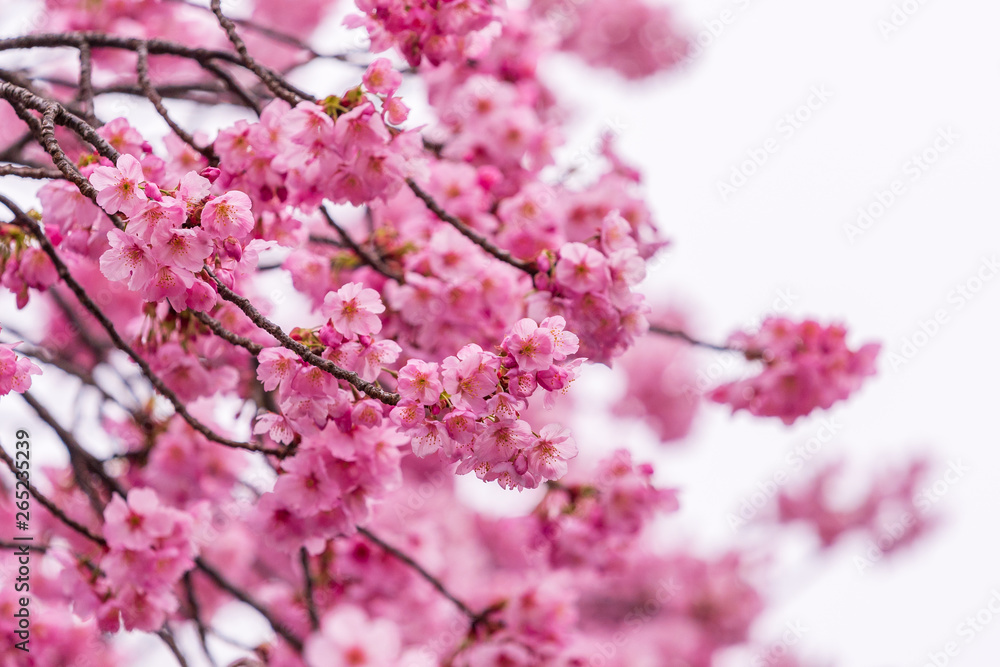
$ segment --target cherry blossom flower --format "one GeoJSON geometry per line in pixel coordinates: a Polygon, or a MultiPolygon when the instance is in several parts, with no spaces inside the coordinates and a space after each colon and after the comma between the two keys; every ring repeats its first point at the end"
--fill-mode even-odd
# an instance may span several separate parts
{"type": "Polygon", "coordinates": [[[224,195],[209,200],[205,205],[201,214],[201,223],[203,227],[217,237],[222,238],[232,235],[238,238],[243,238],[253,229],[255,222],[251,209],[251,200],[247,195],[234,189],[224,195]]]}
{"type": "Polygon", "coordinates": [[[412,358],[398,373],[397,391],[405,398],[428,405],[438,401],[443,388],[438,371],[438,364],[425,362],[412,358]]]}
{"type": "Polygon", "coordinates": [[[129,217],[139,213],[146,203],[146,194],[141,186],[144,182],[143,170],[138,160],[130,154],[123,154],[119,158],[115,167],[97,167],[90,176],[90,182],[98,191],[97,202],[108,214],[120,212],[129,217]]]}
{"type": "Polygon", "coordinates": [[[100,258],[100,269],[109,280],[122,280],[129,279],[128,285],[130,289],[137,290],[142,289],[153,277],[157,269],[157,264],[151,254],[150,247],[140,239],[126,232],[117,229],[113,229],[108,232],[108,240],[111,247],[100,258]]]}
{"type": "Polygon", "coordinates": [[[348,283],[335,292],[328,293],[324,299],[323,312],[330,320],[336,330],[345,337],[351,337],[357,335],[371,335],[379,332],[383,325],[378,315],[386,311],[378,292],[359,283],[348,283]]]}

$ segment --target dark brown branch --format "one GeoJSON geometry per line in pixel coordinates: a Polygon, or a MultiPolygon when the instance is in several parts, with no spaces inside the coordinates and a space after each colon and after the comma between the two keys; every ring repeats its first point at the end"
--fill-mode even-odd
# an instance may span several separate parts
{"type": "Polygon", "coordinates": [[[534,264],[520,260],[514,257],[507,251],[501,249],[473,230],[462,221],[446,212],[438,203],[411,178],[407,178],[406,183],[414,194],[441,220],[451,225],[485,251],[496,258],[532,276],[539,271],[534,264]]]}
{"type": "Polygon", "coordinates": [[[94,100],[95,96],[92,79],[93,66],[92,59],[92,51],[89,44],[86,40],[81,39],[78,45],[80,65],[79,88],[79,97],[82,107],[84,120],[94,127],[100,126],[99,122],[95,115],[94,100]]]}
{"type": "MultiPolygon", "coordinates": [[[[0,81],[0,96],[13,104],[17,104],[25,108],[34,110],[43,114],[51,112],[53,124],[59,124],[71,130],[84,140],[89,143],[103,156],[115,163],[119,156],[118,151],[96,132],[92,126],[57,102],[35,94],[26,88],[7,81],[0,81]]],[[[0,40],[1,43],[9,40],[0,40]]]]}
{"type": "MultiPolygon", "coordinates": [[[[97,191],[70,161],[56,139],[54,125],[62,107],[56,103],[38,98],[42,103],[43,115],[41,121],[33,116],[21,102],[21,98],[33,96],[28,90],[0,81],[0,96],[8,100],[18,116],[28,125],[39,144],[45,149],[60,172],[78,187],[79,191],[97,204],[97,191]]],[[[125,222],[116,214],[107,214],[118,229],[125,229],[125,222]]],[[[118,155],[114,148],[107,145],[116,160],[118,155]]]]}
{"type": "Polygon", "coordinates": [[[406,553],[390,545],[366,528],[358,526],[358,532],[385,551],[410,567],[457,607],[464,614],[474,623],[481,619],[482,615],[475,612],[446,588],[442,582],[431,574],[406,553]]]}
{"type": "Polygon", "coordinates": [[[223,12],[221,6],[221,0],[211,0],[211,8],[230,41],[239,55],[242,64],[252,71],[268,88],[274,95],[294,106],[301,100],[309,97],[299,91],[293,91],[288,83],[279,79],[273,72],[257,63],[254,58],[250,55],[245,43],[238,34],[234,23],[223,12]]]}
{"type": "Polygon", "coordinates": [[[191,311],[194,317],[204,324],[214,333],[232,344],[245,349],[255,356],[259,354],[265,347],[256,343],[225,328],[222,323],[204,312],[198,311],[191,311]]]}
{"type": "Polygon", "coordinates": [[[210,165],[215,166],[219,161],[218,157],[210,146],[199,146],[193,136],[177,124],[170,115],[163,103],[162,98],[153,86],[149,76],[148,49],[144,43],[137,48],[137,65],[136,69],[139,84],[145,97],[151,102],[157,112],[174,132],[177,136],[207,159],[210,165]]]}
{"type": "Polygon", "coordinates": [[[47,545],[34,544],[22,542],[17,542],[0,540],[0,550],[10,550],[21,549],[21,548],[40,553],[45,553],[49,550],[47,545]]]}
{"type": "Polygon", "coordinates": [[[20,165],[2,164],[0,167],[0,176],[17,176],[22,178],[41,179],[63,179],[67,177],[60,170],[41,167],[36,167],[20,165]]]}
{"type": "Polygon", "coordinates": [[[156,632],[156,633],[167,646],[182,667],[188,667],[187,661],[180,649],[173,635],[168,626],[166,624],[156,632]]]}
{"type": "Polygon", "coordinates": [[[140,44],[145,44],[150,55],[173,55],[200,61],[207,60],[223,60],[246,67],[238,55],[228,51],[189,47],[165,40],[135,38],[97,32],[80,31],[76,32],[29,34],[0,40],[0,51],[16,49],[26,49],[44,47],[68,47],[77,48],[81,40],[85,41],[93,48],[115,48],[136,51],[140,44]]]}
{"type": "Polygon", "coordinates": [[[295,636],[287,626],[276,618],[269,610],[247,593],[238,588],[223,577],[220,572],[199,556],[195,560],[197,568],[208,576],[219,588],[253,608],[265,618],[276,632],[284,638],[292,647],[301,652],[303,648],[303,641],[295,636]]]}
{"type": "Polygon", "coordinates": [[[79,283],[73,279],[67,268],[38,224],[4,195],[0,195],[0,201],[15,215],[15,222],[35,235],[43,249],[53,262],[60,277],[73,292],[82,305],[95,317],[108,334],[116,346],[128,355],[139,367],[143,374],[160,394],[164,396],[173,406],[176,412],[195,430],[210,440],[229,447],[282,456],[285,452],[254,443],[233,441],[218,434],[203,424],[190,413],[185,405],[169,387],[154,373],[146,360],[121,338],[113,324],[94,302],[79,283]]]}
{"type": "MultiPolygon", "coordinates": [[[[89,529],[68,516],[65,512],[43,494],[31,483],[27,482],[27,486],[30,494],[55,517],[79,534],[103,547],[108,546],[104,538],[93,533],[89,529]]],[[[14,461],[1,446],[0,449],[0,457],[15,476],[19,475],[14,461]]]]}
{"type": "Polygon", "coordinates": [[[208,647],[207,638],[209,629],[205,624],[201,617],[200,606],[198,602],[190,570],[184,574],[182,579],[187,602],[191,609],[202,649],[208,661],[213,667],[217,664],[208,647]]]}
{"type": "Polygon", "coordinates": [[[382,275],[394,281],[402,283],[403,277],[390,269],[376,256],[368,252],[352,239],[346,231],[337,223],[323,204],[318,208],[329,225],[336,231],[343,241],[363,262],[382,275]]]}
{"type": "Polygon", "coordinates": [[[57,435],[67,448],[75,478],[89,500],[92,508],[97,516],[103,516],[105,504],[88,477],[88,473],[95,474],[94,467],[104,476],[100,462],[81,446],[73,434],[66,430],[43,405],[38,402],[29,392],[25,391],[20,395],[35,412],[57,435]]]}
{"type": "Polygon", "coordinates": [[[723,345],[718,345],[701,341],[692,337],[684,331],[657,325],[650,325],[649,332],[665,336],[677,338],[691,345],[719,351],[730,351],[741,352],[741,350],[723,345]]]}
{"type": "Polygon", "coordinates": [[[199,61],[201,66],[222,82],[235,96],[239,98],[254,111],[258,118],[262,112],[262,107],[259,101],[231,74],[222,67],[214,62],[210,61],[199,61]]]}
{"type": "Polygon", "coordinates": [[[309,555],[306,547],[300,548],[300,560],[303,572],[305,587],[304,592],[307,610],[309,615],[311,627],[315,630],[319,629],[320,623],[319,618],[313,594],[314,587],[312,577],[309,566],[309,555]]]}
{"type": "Polygon", "coordinates": [[[249,300],[237,294],[223,284],[207,267],[204,271],[212,278],[220,295],[238,307],[259,327],[271,335],[284,347],[296,353],[305,361],[339,379],[347,382],[369,396],[389,405],[396,405],[400,399],[399,394],[388,392],[377,384],[362,379],[357,373],[344,369],[316,354],[303,344],[290,338],[280,327],[263,316],[252,304],[249,300]]]}

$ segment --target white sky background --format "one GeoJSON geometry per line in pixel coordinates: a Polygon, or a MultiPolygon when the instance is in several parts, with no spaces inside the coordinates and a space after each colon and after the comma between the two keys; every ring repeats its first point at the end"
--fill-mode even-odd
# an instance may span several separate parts
{"type": "MultiPolygon", "coordinates": [[[[847,322],[853,345],[877,339],[884,343],[879,373],[849,402],[791,427],[741,414],[733,419],[722,406],[706,405],[685,448],[659,449],[641,425],[624,431],[592,416],[576,434],[584,451],[629,443],[642,459],[658,459],[660,480],[683,487],[682,512],[665,526],[666,540],[683,539],[711,552],[735,539],[726,517],[776,471],[786,471],[785,453],[817,434],[825,416],[841,425],[815,460],[847,453],[859,475],[848,482],[860,488],[882,466],[901,465],[911,452],[930,452],[938,462],[928,481],[941,478],[949,460],[960,460],[973,470],[949,489],[937,507],[948,523],[916,546],[860,574],[852,561],[866,549],[856,541],[818,560],[808,539],[776,551],[781,564],[769,589],[777,600],[758,636],[763,642],[780,634],[786,622],[800,622],[808,629],[798,648],[810,656],[852,667],[923,667],[929,653],[956,641],[961,652],[947,664],[971,667],[995,663],[1000,651],[1000,617],[966,643],[955,626],[987,605],[993,590],[1000,591],[1000,539],[996,538],[1000,488],[992,478],[1000,462],[993,416],[999,393],[994,384],[1000,362],[997,340],[1000,279],[988,281],[972,300],[959,307],[955,289],[975,277],[986,259],[1000,256],[995,194],[999,152],[1000,4],[989,0],[929,0],[898,31],[884,39],[877,25],[894,11],[889,0],[686,2],[676,6],[687,25],[698,31],[723,18],[697,60],[685,71],[643,84],[625,84],[561,58],[544,68],[576,113],[565,158],[571,159],[606,125],[621,127],[618,146],[644,172],[651,205],[674,246],[649,277],[647,291],[688,305],[696,334],[720,342],[732,329],[758,321],[782,291],[794,295],[790,314],[847,322]],[[843,228],[897,179],[906,189],[877,221],[851,243],[843,228]],[[725,202],[717,186],[772,137],[778,150],[725,202]],[[948,319],[911,360],[894,371],[888,358],[941,309],[948,319]],[[918,180],[912,180],[906,162],[931,147],[940,129],[949,128],[959,137],[918,180]],[[777,124],[806,103],[815,86],[832,94],[790,138],[777,124]]],[[[601,369],[591,369],[592,380],[579,388],[591,399],[604,402],[608,389],[601,369]]],[[[4,400],[3,423],[27,409],[4,400]]],[[[748,665],[748,656],[732,655],[725,665],[748,665]]],[[[753,540],[758,533],[745,527],[738,537],[753,540]]],[[[720,357],[702,353],[706,367],[720,357]]]]}
{"type": "MultiPolygon", "coordinates": [[[[650,276],[648,290],[692,305],[696,331],[705,339],[720,340],[734,327],[754,322],[784,288],[796,296],[791,313],[847,322],[855,345],[872,339],[884,342],[879,374],[853,399],[830,412],[842,426],[820,456],[846,452],[861,473],[902,462],[908,452],[930,451],[940,464],[928,481],[940,479],[950,460],[960,460],[973,470],[949,489],[938,505],[949,523],[917,547],[861,574],[852,559],[864,553],[864,544],[845,545],[817,565],[803,546],[793,550],[774,585],[784,603],[775,607],[766,624],[780,634],[786,622],[801,621],[809,630],[800,645],[806,654],[854,666],[920,666],[952,640],[961,651],[948,664],[970,666],[995,664],[1000,652],[1000,617],[967,643],[955,626],[987,605],[992,589],[1000,590],[999,488],[994,477],[1000,459],[994,419],[1000,354],[996,346],[1000,280],[992,280],[960,308],[956,288],[975,276],[986,257],[1000,257],[996,189],[1000,104],[996,80],[1000,59],[1000,4],[986,0],[925,1],[899,30],[884,38],[877,25],[893,13],[893,2],[878,0],[809,3],[793,0],[758,0],[750,2],[683,2],[677,9],[709,44],[687,72],[635,90],[603,78],[588,78],[589,87],[567,87],[565,93],[591,108],[592,129],[610,121],[625,126],[619,146],[644,172],[655,213],[675,244],[667,260],[650,276]],[[906,188],[883,216],[851,244],[844,228],[897,178],[906,188]],[[779,148],[747,183],[724,202],[717,185],[771,137],[779,148]],[[909,362],[893,371],[888,356],[942,308],[947,320],[909,362]],[[932,145],[940,128],[952,128],[959,139],[913,182],[906,162],[932,145]],[[777,124],[807,101],[814,86],[825,86],[833,95],[789,139],[777,124]],[[732,20],[708,40],[710,26],[727,9],[732,20]]],[[[663,478],[683,484],[684,538],[706,545],[721,546],[733,536],[725,516],[783,465],[788,450],[816,435],[823,415],[801,421],[793,429],[745,415],[730,419],[722,407],[706,406],[689,448],[664,455],[663,478]]]]}

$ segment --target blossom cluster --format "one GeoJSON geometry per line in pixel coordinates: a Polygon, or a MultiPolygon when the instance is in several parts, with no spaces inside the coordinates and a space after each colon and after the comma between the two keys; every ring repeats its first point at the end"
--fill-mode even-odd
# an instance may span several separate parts
{"type": "Polygon", "coordinates": [[[377,53],[395,47],[411,66],[418,66],[425,59],[433,65],[449,61],[475,56],[477,43],[486,37],[478,34],[494,20],[492,3],[485,0],[446,0],[439,2],[402,3],[394,0],[356,0],[355,4],[363,15],[349,15],[344,23],[352,28],[367,27],[371,42],[371,51],[377,53]]]}
{"type": "Polygon", "coordinates": [[[413,131],[402,131],[394,126],[406,120],[408,109],[394,93],[401,79],[384,58],[370,65],[363,79],[365,86],[351,89],[342,96],[329,96],[318,103],[303,101],[293,107],[281,100],[272,101],[263,111],[258,122],[239,121],[220,132],[214,146],[219,155],[222,174],[221,186],[247,192],[261,212],[271,213],[272,220],[264,223],[279,242],[296,226],[285,207],[294,207],[307,212],[314,211],[326,198],[335,203],[359,205],[378,199],[386,199],[399,191],[405,178],[416,174],[420,169],[421,149],[419,134],[413,131]],[[381,111],[374,102],[380,101],[381,111]]]}
{"type": "Polygon", "coordinates": [[[31,376],[41,374],[42,370],[29,358],[17,355],[14,351],[19,343],[12,344],[0,344],[0,396],[13,392],[22,393],[28,390],[31,385],[31,376]]]}
{"type": "Polygon", "coordinates": [[[446,459],[459,462],[455,472],[462,474],[474,471],[483,481],[496,481],[504,488],[535,488],[544,480],[557,479],[567,472],[567,460],[576,455],[576,445],[567,430],[556,425],[548,425],[536,433],[519,415],[538,388],[550,393],[564,391],[577,375],[582,359],[567,360],[579,347],[577,336],[565,329],[565,320],[554,316],[539,323],[529,318],[518,321],[503,341],[499,355],[484,350],[476,344],[469,344],[439,364],[412,359],[399,371],[399,390],[402,400],[390,413],[390,419],[411,439],[414,453],[421,458],[440,452],[446,459]]]}
{"type": "MultiPolygon", "coordinates": [[[[541,289],[529,298],[528,313],[534,316],[558,314],[564,316],[580,333],[582,355],[609,364],[648,330],[647,316],[650,310],[642,295],[631,289],[645,278],[646,265],[638,250],[638,244],[627,221],[616,211],[611,211],[602,221],[593,243],[571,242],[562,246],[548,271],[538,283],[541,289]]],[[[546,257],[539,263],[545,268],[546,257]]]]}
{"type": "Polygon", "coordinates": [[[154,490],[134,487],[128,494],[127,500],[115,495],[104,511],[104,534],[109,551],[101,558],[100,567],[106,576],[100,581],[99,590],[85,594],[82,590],[75,604],[78,613],[94,612],[103,631],[116,632],[122,624],[126,630],[137,629],[155,632],[179,606],[175,586],[183,575],[193,567],[197,550],[192,538],[193,514],[162,506],[154,490]]]}
{"type": "Polygon", "coordinates": [[[767,318],[755,334],[737,332],[729,338],[730,345],[742,351],[748,359],[761,361],[764,369],[754,377],[724,384],[711,391],[708,397],[715,402],[729,404],[734,411],[745,409],[757,416],[776,416],[788,425],[818,408],[829,409],[837,400],[843,400],[859,388],[864,378],[875,374],[875,359],[881,346],[871,342],[853,351],[846,344],[847,329],[838,325],[824,326],[812,320],[797,322],[784,318],[767,318]]]}
{"type": "MultiPolygon", "coordinates": [[[[696,362],[682,321],[673,338],[649,336],[651,310],[639,287],[667,240],[644,199],[642,174],[615,151],[612,131],[564,161],[570,109],[538,73],[556,51],[635,80],[678,66],[688,49],[670,10],[639,0],[536,0],[519,7],[481,0],[355,0],[360,13],[345,21],[371,37],[365,53],[310,37],[335,5],[327,0],[248,0],[229,23],[226,4],[45,0],[46,35],[39,42],[64,45],[39,74],[30,64],[4,85],[1,98],[29,77],[32,94],[66,106],[45,141],[31,141],[34,113],[0,99],[0,148],[12,174],[43,176],[36,209],[0,225],[0,285],[41,324],[30,354],[80,381],[82,397],[99,397],[99,413],[79,424],[100,424],[103,451],[91,454],[92,434],[49,415],[71,463],[42,467],[32,492],[50,502],[33,515],[34,660],[45,665],[71,664],[81,650],[101,664],[127,664],[111,647],[123,631],[149,632],[182,654],[199,634],[210,663],[235,599],[257,610],[275,632],[244,647],[239,663],[285,667],[348,665],[490,667],[673,664],[709,667],[731,649],[753,649],[766,596],[755,584],[767,565],[753,545],[737,544],[709,557],[671,528],[682,503],[668,470],[638,459],[625,445],[578,429],[567,389],[594,362],[625,385],[612,415],[643,418],[664,442],[687,434],[701,395],[692,389],[696,362]],[[175,129],[162,137],[128,121],[143,118],[107,104],[107,91],[144,92],[143,67],[175,129]],[[469,473],[491,485],[478,491],[508,501],[514,488],[527,509],[477,509],[462,484],[469,473]],[[337,68],[344,68],[345,87],[321,88],[337,68]],[[407,62],[406,70],[375,54],[392,49],[407,62]],[[181,115],[184,106],[221,112],[225,114],[181,115]]],[[[877,345],[849,349],[844,328],[772,318],[755,334],[735,334],[728,344],[762,366],[759,376],[718,387],[710,399],[788,422],[850,395],[873,370],[877,345]]],[[[824,471],[803,491],[781,493],[772,530],[805,521],[826,547],[857,531],[874,538],[885,517],[913,509],[914,469],[882,478],[858,506],[844,511],[828,493],[834,472],[824,471]]],[[[40,368],[5,343],[0,346],[0,394],[26,391],[40,368]]],[[[0,639],[11,637],[12,576],[0,562],[0,639]]],[[[0,492],[0,521],[13,525],[16,505],[0,492]]],[[[926,527],[922,520],[888,548],[908,543],[926,527]]],[[[20,659],[0,641],[0,664],[20,659]]],[[[806,664],[787,651],[785,667],[806,664]]]]}

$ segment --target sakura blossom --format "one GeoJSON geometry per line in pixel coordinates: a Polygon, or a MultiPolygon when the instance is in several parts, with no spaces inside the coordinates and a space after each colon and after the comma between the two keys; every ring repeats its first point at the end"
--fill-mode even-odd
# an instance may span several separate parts
{"type": "MultiPolygon", "coordinates": [[[[0,666],[22,664],[30,637],[30,664],[182,665],[429,667],[711,665],[759,654],[771,620],[788,609],[779,592],[799,586],[786,555],[811,542],[829,563],[857,539],[873,542],[887,561],[932,533],[942,519],[918,500],[934,462],[922,456],[868,476],[843,503],[846,462],[816,461],[709,548],[702,504],[721,491],[674,453],[695,445],[719,458],[705,475],[774,453],[746,447],[736,429],[813,425],[814,412],[864,402],[860,387],[874,381],[880,343],[848,344],[880,335],[845,311],[848,327],[784,312],[723,340],[701,335],[699,307],[682,279],[665,295],[656,271],[697,244],[657,193],[690,196],[650,167],[646,136],[619,127],[581,137],[580,126],[607,101],[623,109],[639,101],[633,82],[665,91],[698,42],[676,8],[638,0],[538,0],[511,4],[474,0],[359,0],[340,7],[328,1],[84,2],[13,0],[17,15],[43,16],[0,41],[0,55],[18,52],[17,68],[0,71],[0,285],[8,294],[0,346],[0,410],[21,410],[13,439],[0,433],[0,519],[30,535],[30,606],[21,600],[21,561],[0,559],[0,666]],[[30,608],[30,634],[14,610],[30,608]]],[[[817,666],[789,650],[782,665],[817,666]]],[[[818,637],[801,655],[818,656],[828,643],[818,637]]]]}

